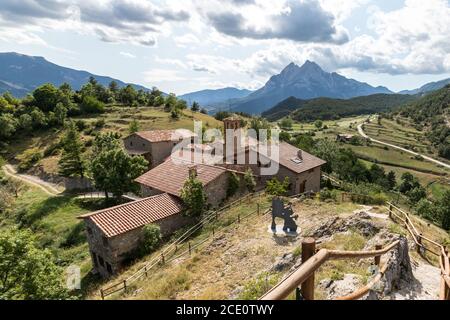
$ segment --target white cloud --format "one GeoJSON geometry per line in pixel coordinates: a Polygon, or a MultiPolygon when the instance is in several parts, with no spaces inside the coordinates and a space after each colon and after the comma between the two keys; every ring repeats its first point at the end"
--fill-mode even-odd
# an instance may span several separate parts
{"type": "Polygon", "coordinates": [[[144,72],[143,74],[145,82],[147,83],[154,84],[169,82],[183,81],[187,79],[186,78],[180,75],[179,71],[170,69],[164,69],[156,68],[144,72]]]}
{"type": "Polygon", "coordinates": [[[120,56],[121,55],[127,58],[135,59],[136,57],[137,56],[133,54],[128,52],[120,52],[120,56]]]}

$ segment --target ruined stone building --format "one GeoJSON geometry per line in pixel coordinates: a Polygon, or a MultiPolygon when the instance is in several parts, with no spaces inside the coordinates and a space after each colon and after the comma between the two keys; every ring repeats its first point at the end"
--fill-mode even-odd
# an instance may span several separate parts
{"type": "Polygon", "coordinates": [[[166,236],[171,234],[180,228],[191,222],[191,218],[185,217],[182,213],[182,205],[179,199],[173,196],[166,194],[159,195],[102,210],[78,217],[85,222],[87,238],[94,272],[106,278],[111,276],[120,271],[124,263],[139,247],[141,243],[143,235],[142,228],[149,224],[156,224],[160,227],[162,236],[166,236]]]}

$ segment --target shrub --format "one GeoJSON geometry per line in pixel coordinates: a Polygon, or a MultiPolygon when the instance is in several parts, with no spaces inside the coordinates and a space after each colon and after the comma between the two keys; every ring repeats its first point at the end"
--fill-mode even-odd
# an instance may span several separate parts
{"type": "Polygon", "coordinates": [[[94,127],[98,129],[101,128],[103,128],[105,126],[106,122],[104,118],[102,118],[98,119],[95,123],[94,121],[94,127]]]}
{"type": "Polygon", "coordinates": [[[428,200],[424,198],[420,200],[417,204],[416,209],[417,214],[422,217],[426,219],[431,221],[438,222],[439,220],[439,216],[438,209],[433,203],[428,200]]]}
{"type": "Polygon", "coordinates": [[[142,246],[143,254],[148,254],[154,251],[157,247],[161,240],[161,234],[160,227],[156,225],[152,224],[148,225],[143,228],[143,242],[142,246]]]}
{"type": "Polygon", "coordinates": [[[81,105],[81,110],[85,113],[103,113],[105,109],[105,105],[94,97],[90,96],[85,96],[87,97],[84,97],[82,102],[81,105]]]}
{"type": "Polygon", "coordinates": [[[323,188],[325,189],[322,189],[319,195],[320,201],[332,200],[335,201],[337,200],[337,193],[335,190],[331,190],[327,188],[323,188]]]}
{"type": "Polygon", "coordinates": [[[280,276],[277,274],[270,274],[266,272],[261,274],[255,279],[252,280],[245,284],[243,291],[239,294],[239,300],[257,300],[265,293],[278,283],[280,276]]]}
{"type": "Polygon", "coordinates": [[[238,176],[237,176],[233,171],[229,177],[228,182],[227,193],[227,197],[231,197],[235,195],[239,188],[240,182],[240,180],[238,176]]]}
{"type": "Polygon", "coordinates": [[[17,157],[20,163],[18,167],[20,171],[24,171],[29,169],[35,164],[40,161],[43,157],[42,153],[40,152],[38,148],[33,148],[25,151],[24,153],[17,157]]]}
{"type": "Polygon", "coordinates": [[[256,182],[251,169],[248,169],[245,174],[244,176],[244,180],[246,187],[249,192],[255,192],[256,182]]]}

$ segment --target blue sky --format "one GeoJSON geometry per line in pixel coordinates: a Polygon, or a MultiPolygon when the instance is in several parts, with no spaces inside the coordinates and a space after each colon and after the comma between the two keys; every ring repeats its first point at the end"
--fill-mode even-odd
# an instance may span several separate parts
{"type": "Polygon", "coordinates": [[[148,86],[157,86],[166,92],[184,93],[201,89],[231,86],[254,89],[263,85],[271,75],[280,72],[290,61],[301,65],[307,59],[315,61],[328,71],[335,71],[349,77],[375,85],[383,85],[395,91],[416,88],[426,83],[450,77],[450,4],[448,0],[275,0],[101,0],[96,1],[80,0],[1,0],[0,5],[0,52],[15,51],[25,54],[42,56],[57,64],[148,86]]]}

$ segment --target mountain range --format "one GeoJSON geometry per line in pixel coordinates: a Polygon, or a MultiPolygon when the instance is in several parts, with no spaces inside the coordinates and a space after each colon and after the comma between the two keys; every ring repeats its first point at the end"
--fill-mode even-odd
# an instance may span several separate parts
{"type": "Polygon", "coordinates": [[[403,94],[408,94],[412,95],[417,94],[421,95],[444,88],[446,85],[450,84],[450,78],[439,81],[428,83],[420,88],[412,90],[405,90],[398,93],[403,94]]]}
{"type": "MultiPolygon", "coordinates": [[[[387,87],[374,87],[362,82],[344,77],[334,72],[328,73],[315,63],[307,60],[301,67],[291,62],[280,74],[272,76],[262,88],[254,92],[230,87],[216,90],[203,90],[179,96],[190,104],[195,100],[212,113],[219,110],[223,110],[256,114],[261,114],[287,99],[291,97],[303,100],[308,100],[317,98],[350,99],[355,97],[379,94],[394,94],[387,87]]],[[[0,53],[0,93],[8,91],[18,97],[22,97],[31,92],[39,86],[45,83],[51,83],[58,86],[66,82],[77,90],[88,81],[90,77],[96,78],[99,83],[106,85],[115,80],[119,86],[124,86],[128,83],[109,77],[96,75],[85,71],[76,70],[60,66],[48,61],[42,57],[34,57],[12,52],[13,53],[0,53]]],[[[440,89],[450,82],[450,78],[437,82],[429,83],[418,89],[401,91],[400,94],[412,95],[423,94],[440,89]]],[[[137,89],[149,90],[143,86],[132,84],[137,89]]]]}
{"type": "Polygon", "coordinates": [[[191,104],[195,101],[204,107],[208,107],[220,104],[226,101],[236,99],[243,98],[247,96],[253,92],[245,89],[240,89],[229,87],[221,89],[213,90],[203,90],[186,94],[179,97],[191,104]]]}
{"type": "MultiPolygon", "coordinates": [[[[94,77],[100,83],[106,86],[112,81],[116,81],[120,87],[128,85],[127,83],[110,77],[95,75],[85,71],[80,71],[68,68],[62,67],[48,61],[44,58],[24,55],[16,53],[0,53],[0,93],[8,91],[17,97],[23,97],[38,87],[45,83],[51,83],[58,87],[64,83],[70,84],[74,90],[78,90],[89,81],[89,77],[94,77]]],[[[142,86],[132,84],[136,89],[140,89],[149,90],[142,86]]]]}
{"type": "Polygon", "coordinates": [[[346,78],[336,73],[329,73],[324,71],[320,66],[315,63],[310,61],[306,61],[305,65],[299,66],[293,63],[289,64],[280,74],[271,77],[265,86],[246,97],[230,103],[229,108],[233,111],[238,111],[253,114],[259,114],[269,109],[278,103],[290,97],[293,97],[306,100],[321,97],[345,99],[356,97],[382,93],[387,94],[393,93],[385,87],[374,87],[369,84],[346,78]]]}

